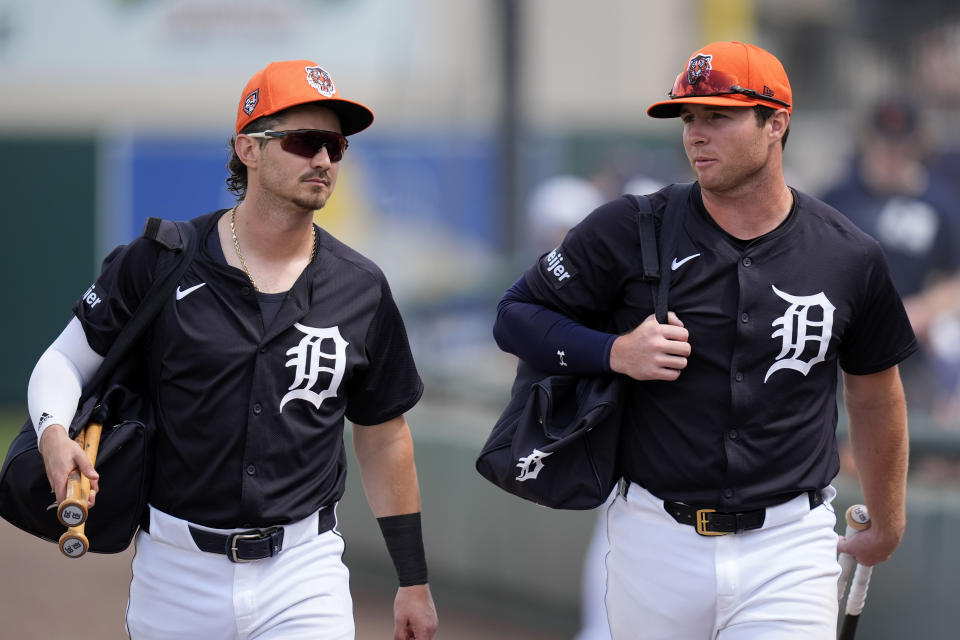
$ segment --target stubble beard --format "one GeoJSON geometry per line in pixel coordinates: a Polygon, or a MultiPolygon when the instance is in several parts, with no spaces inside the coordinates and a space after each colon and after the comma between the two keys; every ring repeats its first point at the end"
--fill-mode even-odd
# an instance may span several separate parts
{"type": "MultiPolygon", "coordinates": [[[[313,175],[302,177],[303,181],[313,178],[320,177],[325,177],[331,184],[328,186],[312,185],[307,185],[309,193],[305,194],[301,191],[293,195],[291,202],[295,205],[302,208],[312,210],[318,210],[323,208],[332,193],[332,178],[329,174],[325,176],[319,176],[313,175]]],[[[307,183],[301,182],[301,187],[307,183]]]]}
{"type": "Polygon", "coordinates": [[[737,158],[727,166],[715,167],[721,171],[711,171],[708,175],[693,168],[701,188],[714,193],[726,193],[733,192],[748,186],[752,183],[754,178],[761,174],[766,164],[764,159],[749,157],[737,158]]]}
{"type": "Polygon", "coordinates": [[[265,173],[261,176],[260,184],[264,192],[281,202],[287,202],[304,211],[315,211],[323,208],[333,191],[333,176],[328,173],[309,172],[299,177],[295,185],[282,186],[282,175],[265,173]],[[306,180],[324,176],[330,184],[325,185],[308,184],[306,180]]]}
{"type": "Polygon", "coordinates": [[[322,191],[311,196],[304,197],[300,196],[296,196],[290,201],[295,205],[301,208],[311,210],[318,210],[323,208],[328,200],[328,196],[323,194],[322,191]]]}

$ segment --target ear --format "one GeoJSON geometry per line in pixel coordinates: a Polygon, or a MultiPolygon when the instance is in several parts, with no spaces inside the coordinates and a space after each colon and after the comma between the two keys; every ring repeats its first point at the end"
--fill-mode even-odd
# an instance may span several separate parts
{"type": "Polygon", "coordinates": [[[234,144],[234,149],[238,157],[248,169],[256,167],[259,159],[260,145],[258,141],[242,134],[238,134],[235,139],[234,144]]]}
{"type": "Polygon", "coordinates": [[[771,142],[779,142],[786,132],[789,126],[790,116],[786,109],[779,109],[767,120],[766,124],[770,129],[771,142]]]}

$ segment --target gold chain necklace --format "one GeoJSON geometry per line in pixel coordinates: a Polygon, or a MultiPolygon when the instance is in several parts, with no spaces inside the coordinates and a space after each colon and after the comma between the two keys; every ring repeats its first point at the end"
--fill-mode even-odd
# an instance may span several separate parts
{"type": "MultiPolygon", "coordinates": [[[[254,278],[250,272],[245,262],[238,240],[235,228],[235,217],[236,207],[231,209],[230,226],[234,247],[242,268],[250,281],[253,287],[257,292],[261,292],[254,278]]],[[[312,242],[313,240],[310,262],[312,263],[315,258],[317,238],[316,229],[311,223],[312,231],[312,242]]]]}

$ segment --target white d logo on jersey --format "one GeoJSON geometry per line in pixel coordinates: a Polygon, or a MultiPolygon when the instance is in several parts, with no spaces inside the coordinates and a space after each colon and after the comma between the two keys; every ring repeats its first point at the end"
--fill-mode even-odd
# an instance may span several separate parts
{"type": "Polygon", "coordinates": [[[783,316],[773,320],[772,327],[781,326],[770,336],[782,338],[782,348],[774,363],[766,372],[764,383],[775,372],[782,369],[794,369],[805,376],[814,365],[824,361],[832,334],[833,315],[835,307],[826,297],[823,292],[809,296],[794,296],[779,290],[772,286],[774,293],[790,304],[783,316]],[[808,342],[819,343],[818,354],[808,361],[800,359],[808,342]],[[818,307],[822,310],[822,321],[809,320],[810,310],[818,307]],[[812,331],[819,327],[819,332],[812,331]]]}
{"type": "Polygon", "coordinates": [[[315,328],[296,323],[293,326],[305,334],[302,340],[294,347],[288,350],[285,355],[294,356],[285,363],[287,367],[295,367],[295,379],[282,399],[280,405],[281,413],[286,402],[297,399],[308,401],[318,410],[325,398],[336,396],[344,374],[346,362],[346,348],[349,343],[342,338],[337,326],[329,328],[315,328]],[[331,374],[329,385],[318,393],[312,390],[322,372],[331,374]],[[331,341],[333,352],[321,350],[325,340],[331,341]],[[321,366],[321,358],[329,362],[332,366],[321,366]]]}

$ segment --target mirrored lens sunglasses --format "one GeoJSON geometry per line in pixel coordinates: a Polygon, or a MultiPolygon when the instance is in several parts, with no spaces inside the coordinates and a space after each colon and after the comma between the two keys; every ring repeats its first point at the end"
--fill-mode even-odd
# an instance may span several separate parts
{"type": "Polygon", "coordinates": [[[309,129],[281,131],[269,130],[263,132],[244,134],[255,139],[279,139],[282,150],[304,157],[311,158],[317,154],[322,148],[326,149],[331,162],[340,162],[348,146],[348,140],[342,134],[333,131],[309,129]]]}

